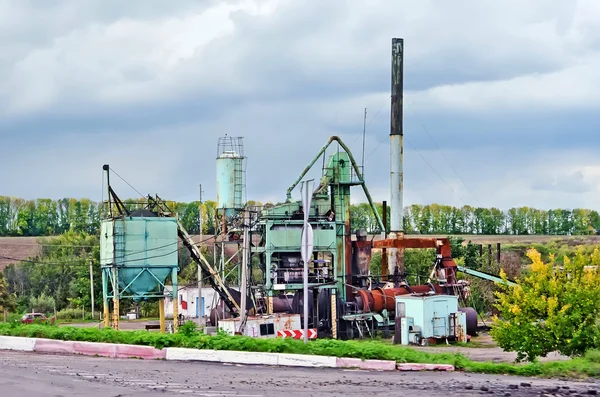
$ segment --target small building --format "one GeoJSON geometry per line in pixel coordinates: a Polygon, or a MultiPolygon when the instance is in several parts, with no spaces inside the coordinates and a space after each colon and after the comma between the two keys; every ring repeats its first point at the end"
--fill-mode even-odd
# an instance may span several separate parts
{"type": "MultiPolygon", "coordinates": [[[[218,297],[214,289],[210,287],[202,287],[202,301],[199,303],[198,296],[198,287],[180,287],[178,291],[178,308],[179,314],[181,314],[187,318],[193,318],[206,317],[210,315],[210,312],[217,302],[218,297]]],[[[165,286],[165,298],[164,302],[165,306],[165,318],[173,318],[173,300],[171,296],[172,286],[165,286]]]]}

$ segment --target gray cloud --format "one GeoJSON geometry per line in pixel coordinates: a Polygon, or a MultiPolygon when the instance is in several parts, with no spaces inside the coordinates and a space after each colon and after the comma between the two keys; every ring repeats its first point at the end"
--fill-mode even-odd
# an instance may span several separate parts
{"type": "Polygon", "coordinates": [[[595,1],[477,2],[473,1],[373,2],[352,1],[344,3],[278,0],[181,2],[175,7],[159,0],[118,3],[111,1],[81,2],[11,2],[0,10],[0,21],[10,28],[0,41],[7,48],[0,57],[0,140],[9,151],[0,158],[0,166],[13,170],[0,176],[1,194],[34,197],[86,196],[100,199],[100,166],[107,162],[143,192],[157,192],[174,199],[195,200],[201,182],[208,197],[214,196],[216,141],[225,134],[244,136],[248,158],[248,197],[266,200],[284,199],[285,190],[330,135],[342,135],[360,157],[362,108],[370,108],[366,162],[369,187],[378,199],[386,198],[388,179],[390,37],[406,37],[405,82],[406,202],[438,202],[506,207],[511,205],[597,207],[593,197],[599,178],[600,162],[597,158],[600,96],[594,88],[600,84],[599,28],[594,22],[600,14],[595,1]],[[578,182],[555,182],[556,175],[572,175],[581,172],[578,182]],[[539,190],[543,183],[562,189],[539,190]]]}

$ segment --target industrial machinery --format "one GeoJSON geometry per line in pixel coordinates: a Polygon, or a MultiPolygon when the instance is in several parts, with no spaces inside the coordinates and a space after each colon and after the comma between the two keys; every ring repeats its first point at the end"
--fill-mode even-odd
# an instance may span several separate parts
{"type": "MultiPolygon", "coordinates": [[[[403,39],[392,39],[392,77],[390,153],[391,216],[389,234],[366,186],[363,171],[344,142],[338,136],[332,136],[287,190],[285,202],[258,210],[249,208],[244,203],[245,171],[242,138],[220,138],[217,156],[217,230],[214,237],[214,264],[210,264],[185,230],[158,196],[150,197],[140,216],[145,225],[158,225],[144,228],[144,234],[165,233],[168,244],[178,236],[210,284],[218,293],[219,301],[211,312],[211,324],[229,332],[268,337],[280,319],[296,319],[282,328],[299,327],[298,317],[304,313],[304,265],[301,241],[306,213],[312,232],[312,255],[308,261],[307,314],[309,327],[318,331],[318,336],[345,339],[370,335],[380,330],[387,334],[394,328],[401,343],[421,342],[437,338],[463,340],[477,331],[477,313],[471,308],[458,306],[459,298],[469,297],[469,283],[457,278],[458,267],[453,259],[449,240],[444,238],[405,238],[403,231],[403,144],[402,139],[403,39]],[[353,231],[350,217],[351,187],[361,187],[385,239],[371,242],[363,230],[353,231]],[[407,248],[436,249],[436,256],[427,284],[410,286],[404,278],[404,252],[407,248]],[[292,192],[321,158],[323,166],[319,183],[312,193],[311,204],[305,209],[302,201],[292,200],[292,192]],[[380,277],[370,274],[371,249],[381,249],[386,260],[380,277]],[[226,266],[233,262],[239,271],[240,289],[236,291],[227,285],[226,266]],[[249,277],[258,266],[262,278],[249,277]],[[230,245],[237,246],[233,253],[226,254],[230,245]]],[[[137,263],[140,275],[133,273],[121,284],[126,290],[139,289],[144,297],[154,297],[147,272],[160,284],[169,273],[176,291],[176,261],[147,262],[153,257],[146,250],[137,263]]],[[[113,198],[119,211],[102,230],[107,233],[103,244],[116,247],[111,251],[106,249],[103,271],[109,281],[112,268],[117,274],[125,274],[125,261],[116,253],[120,238],[109,239],[111,229],[119,231],[118,223],[133,224],[135,216],[126,210],[109,186],[109,196],[113,198]]],[[[472,273],[479,277],[500,281],[496,276],[472,273]]],[[[105,293],[105,306],[112,295],[105,293]]]]}

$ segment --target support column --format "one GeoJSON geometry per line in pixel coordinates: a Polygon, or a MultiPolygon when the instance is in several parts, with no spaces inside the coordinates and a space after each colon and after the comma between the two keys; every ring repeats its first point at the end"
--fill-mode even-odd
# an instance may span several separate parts
{"type": "Polygon", "coordinates": [[[113,327],[115,330],[119,330],[119,312],[120,314],[119,305],[119,296],[118,275],[118,271],[116,266],[113,266],[113,327]]]}
{"type": "Polygon", "coordinates": [[[272,291],[268,291],[267,302],[267,314],[273,314],[273,300],[272,291]]]}
{"type": "Polygon", "coordinates": [[[161,333],[165,333],[165,312],[164,299],[159,299],[158,301],[159,309],[159,313],[160,331],[161,333]]]}
{"type": "Polygon", "coordinates": [[[178,329],[178,293],[177,270],[177,268],[173,268],[172,270],[172,274],[173,298],[173,327],[174,333],[177,333],[178,329]]]}
{"type": "Polygon", "coordinates": [[[338,332],[337,331],[338,327],[337,316],[337,300],[336,289],[331,289],[331,321],[332,337],[333,339],[337,339],[338,332]]]}
{"type": "Polygon", "coordinates": [[[109,309],[108,286],[108,281],[106,271],[106,269],[102,269],[102,275],[103,297],[103,317],[104,327],[106,328],[110,327],[110,316],[109,309]]]}

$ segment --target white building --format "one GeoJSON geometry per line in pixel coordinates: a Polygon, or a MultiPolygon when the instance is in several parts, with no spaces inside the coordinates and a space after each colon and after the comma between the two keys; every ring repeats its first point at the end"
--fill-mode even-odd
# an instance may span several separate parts
{"type": "MultiPolygon", "coordinates": [[[[188,318],[208,317],[211,310],[217,302],[218,295],[216,293],[211,287],[202,287],[202,302],[198,302],[198,291],[197,287],[180,287],[178,291],[178,312],[188,318]]],[[[166,286],[165,291],[165,318],[173,318],[173,301],[171,297],[172,286],[166,286]]]]}

